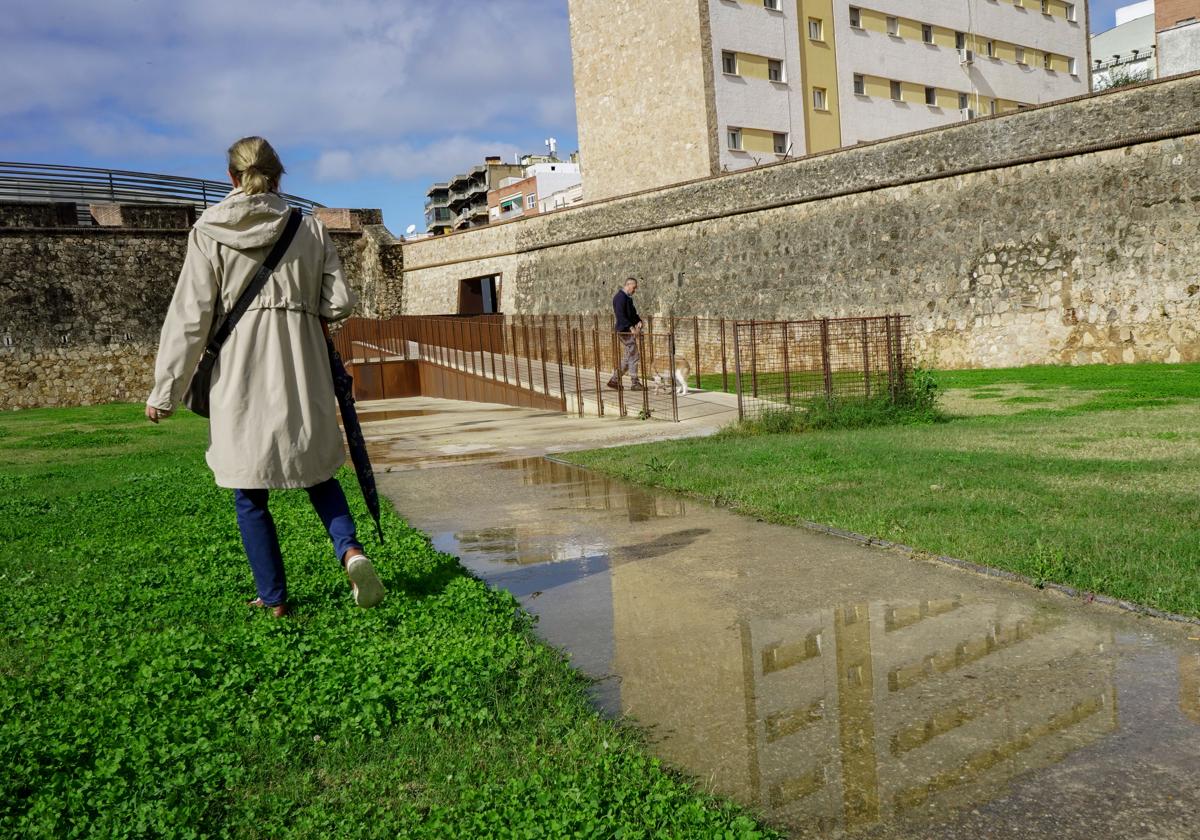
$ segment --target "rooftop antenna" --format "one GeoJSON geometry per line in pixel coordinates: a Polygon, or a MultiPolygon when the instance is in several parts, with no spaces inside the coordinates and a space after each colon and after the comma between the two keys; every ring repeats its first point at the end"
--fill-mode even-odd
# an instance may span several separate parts
{"type": "Polygon", "coordinates": [[[544,144],[548,147],[549,155],[552,159],[556,159],[557,145],[557,139],[552,137],[545,139],[544,144]]]}

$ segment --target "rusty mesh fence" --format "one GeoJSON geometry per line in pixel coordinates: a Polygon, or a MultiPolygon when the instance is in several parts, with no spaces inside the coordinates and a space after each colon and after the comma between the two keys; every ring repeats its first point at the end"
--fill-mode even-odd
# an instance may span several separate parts
{"type": "Polygon", "coordinates": [[[815,400],[834,401],[850,398],[897,397],[904,389],[912,368],[910,349],[911,320],[906,316],[892,315],[873,317],[795,321],[744,321],[733,326],[733,357],[739,418],[754,418],[767,411],[806,406],[815,400]]]}
{"type": "Polygon", "coordinates": [[[772,407],[803,405],[808,400],[898,393],[910,368],[908,318],[896,316],[799,321],[742,321],[688,317],[647,317],[642,332],[632,338],[615,333],[611,315],[495,315],[473,316],[401,316],[389,319],[348,319],[335,334],[335,344],[348,364],[378,364],[416,359],[442,369],[548,398],[564,413],[679,420],[727,410],[735,394],[739,418],[753,417],[772,407]],[[645,389],[634,389],[632,375],[621,376],[615,389],[609,384],[621,364],[631,339],[638,349],[637,378],[645,389]],[[686,377],[687,394],[680,394],[675,371],[686,377]]]}

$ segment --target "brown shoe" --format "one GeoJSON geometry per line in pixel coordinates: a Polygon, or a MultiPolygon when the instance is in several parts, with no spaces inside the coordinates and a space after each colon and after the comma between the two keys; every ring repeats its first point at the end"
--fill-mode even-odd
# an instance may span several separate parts
{"type": "Polygon", "coordinates": [[[247,602],[247,605],[254,608],[270,609],[274,618],[284,618],[289,612],[286,602],[284,603],[269,606],[265,604],[261,598],[256,598],[247,602]]]}
{"type": "Polygon", "coordinates": [[[644,387],[640,381],[634,380],[629,387],[629,390],[634,391],[639,391],[644,390],[644,387]]]}
{"type": "Polygon", "coordinates": [[[619,380],[615,379],[610,379],[606,384],[609,389],[618,390],[620,386],[619,380]]]}

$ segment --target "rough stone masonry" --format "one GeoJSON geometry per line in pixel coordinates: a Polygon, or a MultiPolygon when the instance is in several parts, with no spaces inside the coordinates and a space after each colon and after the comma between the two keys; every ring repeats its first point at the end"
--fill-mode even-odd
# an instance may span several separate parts
{"type": "MultiPolygon", "coordinates": [[[[195,215],[191,207],[152,205],[97,205],[90,208],[94,225],[78,225],[74,204],[0,203],[0,409],[93,404],[117,400],[140,401],[149,392],[159,330],[186,252],[187,234],[195,215]]],[[[360,293],[360,315],[388,315],[400,312],[399,248],[382,223],[379,212],[322,208],[317,211],[331,230],[349,280],[360,293]]]]}
{"type": "Polygon", "coordinates": [[[461,279],[499,274],[503,311],[537,313],[602,312],[621,278],[642,277],[639,305],[650,313],[768,319],[875,315],[897,312],[913,316],[917,356],[926,364],[942,367],[1200,360],[1200,75],[1189,75],[973,122],[610,200],[404,246],[405,313],[454,312],[461,279]]]}

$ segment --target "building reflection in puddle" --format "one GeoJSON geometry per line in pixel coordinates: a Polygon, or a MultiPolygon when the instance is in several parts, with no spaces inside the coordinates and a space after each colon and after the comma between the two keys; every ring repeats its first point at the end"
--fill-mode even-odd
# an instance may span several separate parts
{"type": "Polygon", "coordinates": [[[657,576],[635,564],[612,567],[615,672],[621,675],[621,708],[654,733],[657,753],[711,782],[716,791],[752,805],[774,820],[799,830],[820,833],[861,828],[922,812],[939,815],[994,798],[1014,776],[1049,765],[1118,728],[1109,636],[1088,627],[1010,607],[953,600],[901,604],[882,602],[851,604],[780,618],[740,615],[680,593],[676,583],[653,598],[657,576]]]}
{"type": "MultiPolygon", "coordinates": [[[[438,546],[458,554],[488,580],[540,597],[525,603],[540,616],[539,630],[595,676],[616,674],[619,684],[606,708],[634,719],[648,731],[656,753],[711,786],[803,836],[861,832],[938,820],[1002,797],[1012,784],[1105,739],[1118,729],[1116,670],[1120,658],[1108,620],[1090,620],[1040,599],[939,576],[940,586],[964,586],[966,594],[894,598],[895,582],[869,574],[866,582],[847,584],[841,567],[753,556],[773,570],[773,581],[727,560],[758,533],[740,517],[541,458],[490,465],[478,498],[502,498],[472,529],[443,534],[438,546]],[[780,570],[804,569],[805,579],[779,579],[780,570]]],[[[1179,657],[1180,716],[1200,725],[1200,654],[1179,657]]]]}

